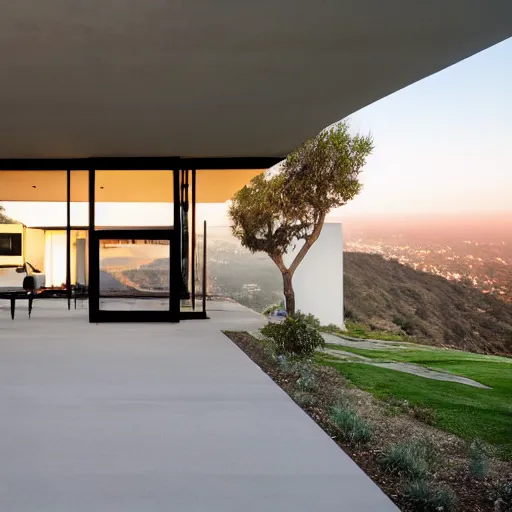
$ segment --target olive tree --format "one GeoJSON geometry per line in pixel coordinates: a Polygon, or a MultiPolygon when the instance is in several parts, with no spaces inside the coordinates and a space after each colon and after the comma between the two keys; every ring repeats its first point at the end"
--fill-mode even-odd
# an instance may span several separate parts
{"type": "Polygon", "coordinates": [[[284,295],[288,315],[295,315],[295,296],[292,282],[294,273],[320,234],[326,217],[330,210],[344,205],[358,194],[362,188],[359,177],[368,157],[374,148],[371,135],[351,135],[348,121],[343,121],[326,129],[313,138],[307,141],[290,154],[275,172],[259,175],[234,195],[229,210],[233,233],[250,252],[266,252],[282,273],[284,295]],[[301,244],[290,266],[285,266],[284,257],[287,252],[301,244]]]}

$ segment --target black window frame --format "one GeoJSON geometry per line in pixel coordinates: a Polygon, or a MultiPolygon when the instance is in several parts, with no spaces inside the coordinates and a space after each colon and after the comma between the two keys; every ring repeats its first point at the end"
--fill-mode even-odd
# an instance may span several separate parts
{"type": "Polygon", "coordinates": [[[22,233],[0,233],[0,257],[23,257],[23,237],[22,233]],[[4,247],[10,247],[10,250],[4,252],[4,247]],[[2,243],[2,240],[8,240],[7,244],[2,243]]]}

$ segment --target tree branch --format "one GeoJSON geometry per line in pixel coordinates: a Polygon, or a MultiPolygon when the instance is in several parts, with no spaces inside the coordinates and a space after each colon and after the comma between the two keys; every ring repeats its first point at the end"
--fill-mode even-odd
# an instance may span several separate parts
{"type": "Polygon", "coordinates": [[[269,255],[272,260],[276,265],[278,267],[282,274],[288,273],[289,269],[285,266],[283,259],[283,257],[280,253],[279,255],[269,255]]]}
{"type": "Polygon", "coordinates": [[[288,270],[293,275],[295,271],[306,255],[313,244],[315,243],[319,236],[323,227],[326,215],[325,213],[321,214],[318,222],[315,226],[311,235],[306,239],[304,244],[301,248],[291,264],[288,270]]]}

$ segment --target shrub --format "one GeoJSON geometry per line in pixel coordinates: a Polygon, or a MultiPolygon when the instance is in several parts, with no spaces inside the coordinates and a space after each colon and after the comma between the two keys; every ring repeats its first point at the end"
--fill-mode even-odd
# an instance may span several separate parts
{"type": "Polygon", "coordinates": [[[409,407],[409,403],[407,400],[398,398],[392,395],[386,399],[386,403],[390,405],[392,407],[401,408],[399,409],[407,410],[409,407]]]}
{"type": "Polygon", "coordinates": [[[284,301],[281,301],[281,302],[273,304],[267,307],[262,313],[264,316],[268,316],[280,309],[285,309],[284,301]]]}
{"type": "Polygon", "coordinates": [[[320,329],[324,332],[331,333],[337,333],[341,331],[341,328],[339,327],[335,324],[331,323],[326,326],[324,326],[320,329]]]}
{"type": "Polygon", "coordinates": [[[488,458],[485,449],[484,443],[480,439],[475,439],[470,445],[468,450],[469,468],[469,472],[470,476],[475,478],[482,479],[487,475],[488,471],[488,458]]]}
{"type": "Polygon", "coordinates": [[[436,411],[429,407],[417,405],[412,405],[410,408],[413,417],[418,420],[429,425],[436,425],[436,411]]]}
{"type": "Polygon", "coordinates": [[[304,315],[299,312],[293,317],[288,317],[281,323],[270,323],[261,329],[262,334],[273,341],[275,352],[278,354],[293,354],[299,356],[308,356],[313,354],[317,348],[325,346],[324,339],[313,324],[314,324],[312,315],[304,315]]]}
{"type": "Polygon", "coordinates": [[[316,387],[315,377],[314,375],[313,368],[311,364],[304,364],[299,367],[299,373],[300,375],[297,381],[297,387],[302,391],[313,391],[316,387]]]}
{"type": "Polygon", "coordinates": [[[401,328],[404,324],[406,320],[403,317],[399,316],[395,316],[392,321],[394,324],[401,328]]]}
{"type": "Polygon", "coordinates": [[[406,315],[408,316],[402,317],[398,316],[393,318],[393,323],[401,328],[406,334],[410,335],[414,334],[418,327],[418,323],[416,318],[410,315],[406,315]]]}
{"type": "Polygon", "coordinates": [[[315,397],[311,394],[307,392],[303,391],[298,391],[292,394],[293,398],[300,406],[305,407],[311,406],[316,402],[315,397]]]}
{"type": "Polygon", "coordinates": [[[456,503],[456,497],[452,490],[448,488],[444,488],[434,484],[426,480],[421,479],[407,482],[404,487],[404,496],[413,506],[415,511],[432,512],[449,512],[455,509],[456,503]]]}
{"type": "Polygon", "coordinates": [[[426,475],[429,468],[429,462],[434,458],[434,450],[432,445],[429,441],[423,440],[411,440],[393,445],[387,453],[381,457],[380,462],[386,471],[399,474],[411,478],[420,478],[426,475]]]}
{"type": "Polygon", "coordinates": [[[344,318],[347,319],[355,321],[357,321],[359,320],[357,316],[352,309],[351,309],[345,305],[344,306],[344,318]]]}
{"type": "Polygon", "coordinates": [[[277,360],[279,367],[280,370],[285,373],[292,373],[296,371],[296,364],[289,356],[285,354],[280,354],[282,355],[277,356],[277,360]]]}
{"type": "Polygon", "coordinates": [[[320,330],[321,326],[319,319],[317,319],[314,315],[310,314],[305,314],[300,311],[297,311],[294,316],[295,319],[303,321],[308,324],[312,327],[317,330],[320,330]]]}
{"type": "Polygon", "coordinates": [[[372,437],[372,429],[371,425],[357,414],[354,410],[342,405],[333,408],[331,412],[331,421],[340,429],[342,437],[345,441],[357,444],[363,444],[369,442],[372,437]]]}
{"type": "Polygon", "coordinates": [[[495,500],[495,509],[500,512],[508,512],[512,511],[512,481],[509,481],[500,486],[492,495],[492,499],[495,500]]]}

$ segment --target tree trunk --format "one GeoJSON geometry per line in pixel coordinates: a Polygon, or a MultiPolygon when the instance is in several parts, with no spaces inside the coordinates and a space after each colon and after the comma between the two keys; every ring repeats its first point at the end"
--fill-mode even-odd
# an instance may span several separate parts
{"type": "Polygon", "coordinates": [[[295,294],[293,289],[292,280],[293,274],[288,271],[282,273],[283,281],[283,288],[285,299],[287,315],[292,317],[295,313],[295,294]]]}

